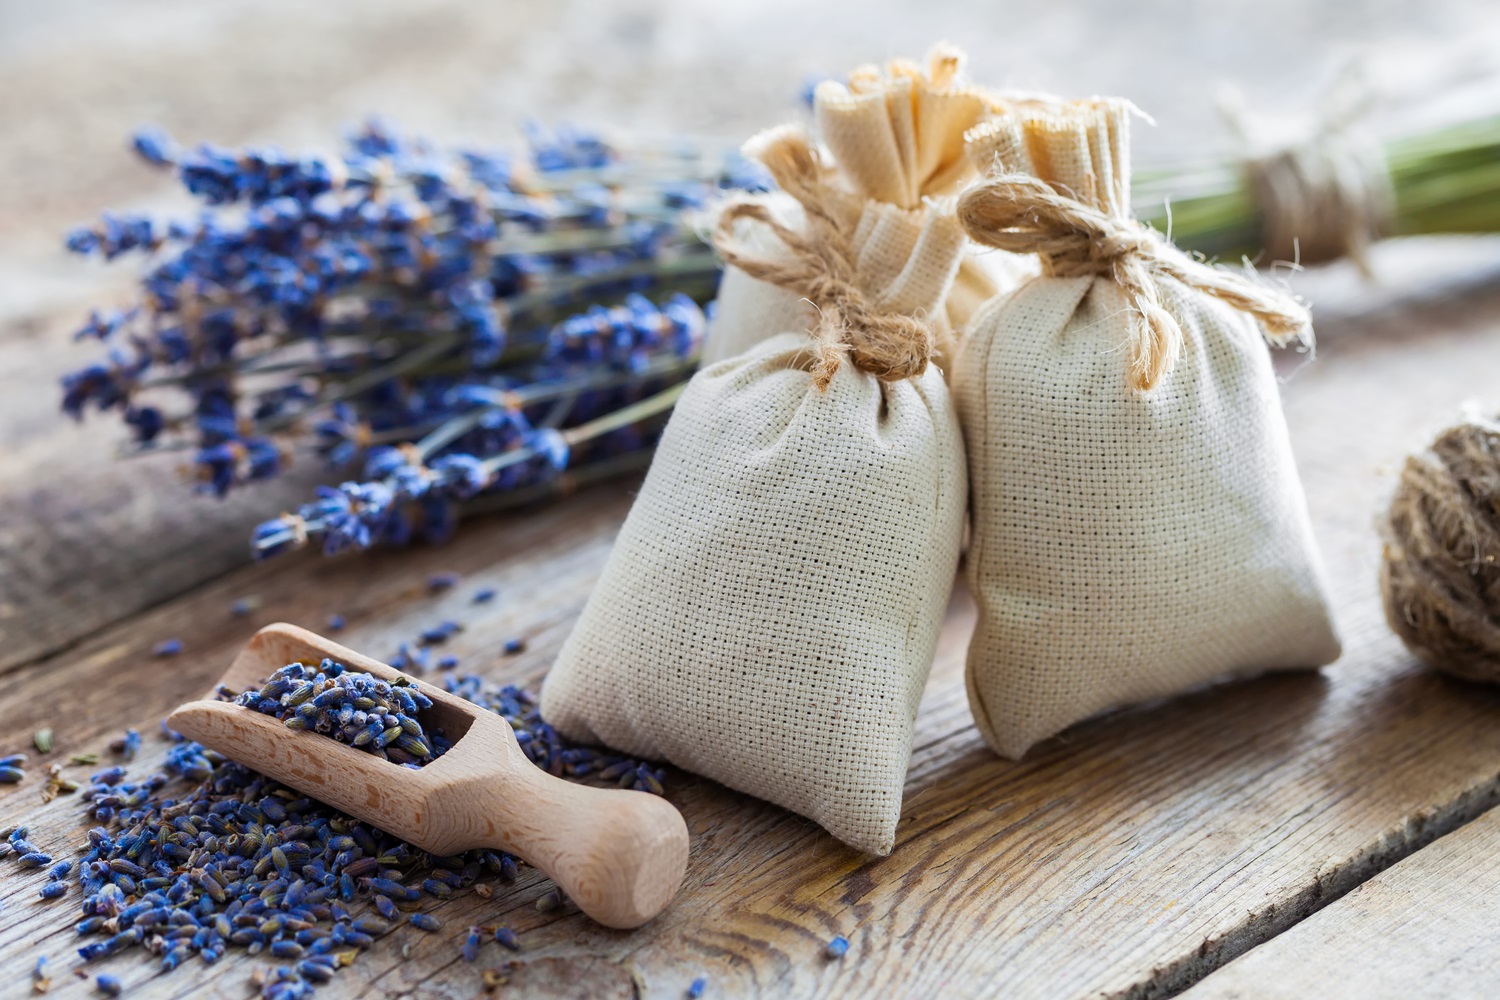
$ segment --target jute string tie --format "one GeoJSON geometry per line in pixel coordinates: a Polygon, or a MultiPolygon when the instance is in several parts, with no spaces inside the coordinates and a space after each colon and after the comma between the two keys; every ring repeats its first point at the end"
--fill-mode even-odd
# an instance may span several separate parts
{"type": "Polygon", "coordinates": [[[1475,418],[1441,432],[1426,454],[1408,458],[1389,510],[1380,583],[1388,622],[1412,652],[1436,669],[1471,680],[1500,683],[1500,422],[1475,418]]]}
{"type": "Polygon", "coordinates": [[[752,277],[798,293],[810,301],[821,315],[811,334],[817,345],[817,361],[812,371],[815,386],[825,391],[846,357],[859,369],[885,381],[898,381],[922,374],[938,346],[934,329],[917,317],[880,308],[859,287],[849,224],[842,221],[850,194],[834,186],[831,168],[825,165],[804,130],[790,126],[769,134],[755,155],[764,163],[782,190],[796,200],[805,213],[805,230],[801,233],[779,222],[764,202],[748,197],[733,199],[722,208],[712,239],[723,260],[752,277]],[[766,257],[744,245],[735,231],[740,220],[751,220],[769,229],[789,254],[766,257]]]}
{"type": "Polygon", "coordinates": [[[1276,144],[1260,135],[1239,91],[1226,91],[1219,99],[1219,110],[1241,146],[1241,167],[1259,219],[1262,246],[1271,259],[1306,264],[1324,263],[1348,256],[1366,277],[1374,276],[1368,250],[1373,242],[1391,231],[1395,207],[1394,191],[1383,149],[1362,126],[1373,102],[1372,90],[1364,79],[1362,65],[1350,64],[1300,133],[1276,144]]]}
{"type": "Polygon", "coordinates": [[[1000,174],[968,190],[958,201],[957,217],[972,240],[1016,254],[1039,254],[1046,275],[1061,277],[1107,275],[1123,289],[1132,309],[1129,366],[1130,385],[1141,391],[1152,389],[1174,365],[1182,350],[1182,328],[1163,303],[1158,280],[1167,276],[1193,289],[1215,297],[1259,320],[1272,344],[1312,341],[1309,312],[1290,296],[1259,281],[1189,257],[1140,221],[1107,213],[1056,190],[1046,182],[1027,174],[1000,174]]]}

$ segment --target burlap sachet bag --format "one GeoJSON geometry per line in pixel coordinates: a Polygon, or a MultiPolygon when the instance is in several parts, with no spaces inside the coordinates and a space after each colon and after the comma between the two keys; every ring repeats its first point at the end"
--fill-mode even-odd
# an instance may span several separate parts
{"type": "MultiPolygon", "coordinates": [[[[909,60],[893,60],[885,68],[863,67],[850,74],[847,85],[830,80],[821,82],[814,91],[814,116],[821,141],[829,150],[843,186],[858,197],[893,209],[881,216],[878,238],[861,239],[859,268],[873,282],[900,274],[911,259],[926,217],[916,211],[929,199],[953,195],[978,175],[963,145],[965,132],[1003,105],[1003,98],[963,82],[964,55],[952,46],[939,45],[929,54],[926,72],[909,60]]],[[[741,353],[767,337],[783,331],[807,332],[819,322],[816,310],[799,292],[752,277],[730,263],[725,269],[701,359],[707,365],[741,353]]],[[[940,307],[927,317],[946,341],[966,324],[977,307],[1035,270],[1031,260],[990,250],[979,256],[967,251],[940,307]]],[[[746,224],[735,235],[760,256],[789,256],[789,251],[765,228],[746,224]]],[[[800,231],[805,226],[797,199],[779,191],[764,201],[781,224],[800,231]]]]}
{"type": "Polygon", "coordinates": [[[1307,313],[1297,302],[1257,280],[1193,260],[1132,218],[1129,206],[1129,105],[1114,100],[1062,104],[1050,114],[1003,115],[970,133],[971,153],[993,172],[961,197],[957,214],[973,240],[1014,252],[1040,254],[1043,273],[987,306],[974,318],[952,380],[970,461],[972,530],[966,571],[980,610],[965,673],[972,712],[986,741],[1004,757],[1019,758],[1035,743],[1107,709],[1178,693],[1216,679],[1328,664],[1340,655],[1323,574],[1289,441],[1265,338],[1279,344],[1311,335],[1307,313]]]}
{"type": "Polygon", "coordinates": [[[761,199],[747,198],[727,208],[715,237],[726,261],[818,304],[814,334],[782,333],[697,373],[678,402],[645,481],[589,602],[542,688],[541,713],[564,736],[683,767],[811,818],[852,847],[878,855],[892,850],[917,708],[956,571],[966,494],[962,440],[943,375],[930,361],[939,339],[919,318],[940,307],[967,243],[950,211],[919,210],[929,218],[897,281],[874,281],[862,269],[862,245],[897,208],[868,206],[853,224],[844,220],[847,197],[800,129],[780,129],[759,137],[752,148],[800,206],[806,224],[796,232],[780,225],[761,199]],[[768,229],[787,252],[763,258],[738,236],[743,220],[768,229]]]}

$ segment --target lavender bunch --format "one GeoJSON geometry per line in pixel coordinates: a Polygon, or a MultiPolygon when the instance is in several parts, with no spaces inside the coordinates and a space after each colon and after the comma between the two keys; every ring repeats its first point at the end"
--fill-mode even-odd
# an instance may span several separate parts
{"type": "Polygon", "coordinates": [[[112,214],[67,236],[70,250],[108,260],[131,254],[147,260],[138,300],[126,309],[95,311],[77,336],[101,341],[107,356],[63,379],[63,410],[79,419],[88,408],[118,412],[131,431],[130,453],[192,449],[191,477],[200,491],[216,496],[280,473],[296,453],[309,452],[335,469],[358,468],[360,475],[255,530],[253,548],[262,557],[320,540],[325,553],[450,536],[461,506],[481,497],[515,503],[546,494],[566,469],[574,482],[642,466],[676,394],[692,371],[718,272],[711,251],[697,239],[689,217],[720,189],[765,187],[764,175],[734,154],[713,156],[694,146],[624,149],[577,129],[530,130],[524,157],[474,150],[443,150],[374,120],[351,134],[338,156],[292,156],[272,147],[231,150],[206,144],[188,151],[156,129],[138,132],[133,146],[147,164],[176,171],[185,189],[204,204],[196,221],[163,223],[142,215],[112,214]]]}

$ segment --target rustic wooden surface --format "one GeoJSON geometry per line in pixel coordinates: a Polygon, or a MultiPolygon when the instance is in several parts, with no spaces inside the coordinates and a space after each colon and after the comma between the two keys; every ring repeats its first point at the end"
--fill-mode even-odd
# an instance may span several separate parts
{"type": "MultiPolygon", "coordinates": [[[[543,915],[530,907],[545,885],[533,874],[487,902],[469,894],[435,909],[453,931],[432,937],[403,929],[343,975],[332,995],[471,996],[479,971],[458,959],[456,935],[470,922],[503,919],[522,932],[527,996],[624,994],[639,975],[653,996],[678,996],[695,975],[708,975],[717,996],[1153,996],[1177,991],[1500,801],[1500,692],[1448,681],[1418,668],[1384,628],[1373,586],[1377,544],[1372,526],[1391,468],[1463,399],[1491,391],[1500,360],[1500,297],[1489,293],[1449,307],[1384,313],[1357,336],[1336,339],[1285,384],[1286,407],[1347,638],[1347,656],[1322,674],[1273,676],[1080,725],[1018,765],[1000,761],[983,748],[964,706],[960,663],[973,612],[965,596],[956,596],[920,719],[897,851],[882,861],[855,856],[803,820],[683,774],[669,774],[670,797],[685,813],[695,842],[682,898],[659,920],[634,933],[605,932],[577,914],[543,915]],[[852,940],[849,956],[834,964],[819,957],[823,942],[839,932],[852,940]]],[[[535,683],[580,608],[630,499],[626,490],[604,488],[528,517],[500,517],[470,525],[454,547],[345,560],[296,558],[236,571],[8,676],[6,701],[27,710],[0,752],[22,748],[31,725],[53,725],[60,754],[98,748],[123,726],[148,724],[216,678],[257,624],[282,618],[317,628],[332,611],[350,620],[342,641],[378,656],[445,616],[468,623],[451,644],[465,666],[494,677],[535,683]],[[464,582],[447,595],[427,595],[425,577],[440,568],[464,573],[464,582]],[[182,639],[186,652],[170,662],[151,659],[149,646],[169,634],[182,639]],[[254,592],[266,602],[253,620],[230,617],[230,601],[254,592]],[[487,609],[465,604],[475,587],[498,586],[502,598],[487,609]],[[521,657],[496,657],[503,639],[519,633],[530,641],[521,657]]],[[[36,902],[37,875],[0,881],[0,984],[18,983],[38,949],[70,964],[72,904],[36,902]]],[[[251,961],[234,953],[212,969],[196,962],[165,978],[137,955],[110,962],[138,996],[243,995],[251,961]]],[[[0,796],[0,825],[26,819],[42,847],[63,850],[78,836],[78,806],[65,798],[41,807],[35,781],[0,796]]],[[[150,741],[140,768],[161,756],[150,741]]]]}
{"type": "MultiPolygon", "coordinates": [[[[1327,75],[1330,36],[1398,49],[1405,65],[1463,38],[1491,49],[1500,13],[1484,0],[1348,7],[1277,0],[1185,13],[1126,11],[1100,0],[1028,16],[951,0],[912,6],[877,0],[856,19],[779,0],[724,14],[681,0],[537,4],[224,2],[0,3],[0,638],[6,719],[0,754],[26,748],[34,726],[53,726],[59,755],[98,749],[128,724],[143,729],[212,682],[258,625],[284,619],[318,630],[334,611],[350,621],[340,640],[382,658],[443,617],[468,625],[450,644],[469,671],[534,685],[582,606],[630,500],[628,487],[597,489],[538,513],[474,521],[448,549],[245,566],[247,526],[306,493],[317,469],[218,505],[172,488],[173,460],[111,464],[115,437],[96,421],[81,431],[56,416],[56,377],[94,355],[67,337],[90,306],[123,294],[125,276],[65,259],[56,234],[101,208],[175,205],[161,179],[130,164],[120,139],[139,120],[157,120],[185,138],[318,144],[366,111],[386,110],[440,137],[503,138],[522,114],[735,137],[791,113],[800,76],[916,49],[944,35],[969,46],[980,75],[1003,84],[1131,94],[1162,122],[1140,138],[1143,154],[1182,155],[1222,140],[1204,87],[1187,101],[1181,81],[1236,78],[1256,101],[1285,107],[1327,75]],[[456,590],[434,597],[422,585],[438,569],[465,574],[456,590]],[[152,660],[149,647],[169,635],[184,640],[179,659],[152,660]],[[231,617],[231,601],[255,593],[265,604],[252,618],[231,617]],[[484,609],[467,605],[468,594],[489,584],[503,597],[484,609]],[[513,634],[529,639],[521,656],[498,655],[513,634]]],[[[806,821],[680,773],[669,773],[669,798],[683,809],[695,840],[683,897],[662,919],[635,933],[603,931],[575,913],[540,914],[531,905],[547,886],[534,872],[486,902],[470,894],[437,907],[448,933],[397,932],[319,996],[474,996],[480,969],[511,957],[492,946],[478,967],[459,961],[456,936],[472,921],[508,921],[525,944],[508,996],[677,997],[701,974],[712,996],[1158,996],[1184,989],[1242,953],[1296,946],[1303,918],[1387,869],[1415,850],[1412,889],[1464,873],[1423,845],[1449,831],[1481,856],[1500,796],[1500,694],[1422,672],[1384,629],[1375,595],[1375,519],[1400,458],[1450,417],[1461,400],[1500,397],[1500,293],[1493,291],[1497,245],[1484,241],[1379,247],[1391,298],[1336,271],[1310,283],[1324,337],[1316,364],[1286,367],[1285,404],[1347,639],[1345,659],[1320,675],[1269,677],[1084,724],[1014,765],[985,751],[964,706],[960,666],[973,610],[958,593],[921,713],[897,852],[878,862],[846,852],[806,821]],[[821,959],[822,943],[841,932],[853,942],[843,962],[821,959]]],[[[52,955],[60,997],[89,994],[70,972],[76,900],[37,901],[39,876],[0,870],[0,997],[24,996],[34,955],[52,955]]],[[[136,955],[110,961],[135,997],[246,996],[251,960],[233,953],[213,969],[195,962],[166,977],[136,955]]],[[[82,830],[76,801],[38,802],[45,761],[33,757],[29,782],[0,792],[0,827],[25,820],[42,847],[66,852],[82,830]]],[[[1407,924],[1411,961],[1436,966],[1474,954],[1465,947],[1421,949],[1445,924],[1437,911],[1407,924]]],[[[148,736],[137,771],[159,762],[164,748],[148,736]]],[[[1493,954],[1497,936],[1464,923],[1493,954]]],[[[1463,978],[1442,981],[1445,996],[1465,993],[1463,978]]]]}
{"type": "Polygon", "coordinates": [[[1233,962],[1183,994],[1185,1000],[1288,1000],[1307,997],[1352,996],[1381,1000],[1426,996],[1465,996],[1492,989],[1500,976],[1500,955],[1495,946],[1500,917],[1500,866],[1495,853],[1500,840],[1500,811],[1492,811],[1388,869],[1281,936],[1233,962]]]}

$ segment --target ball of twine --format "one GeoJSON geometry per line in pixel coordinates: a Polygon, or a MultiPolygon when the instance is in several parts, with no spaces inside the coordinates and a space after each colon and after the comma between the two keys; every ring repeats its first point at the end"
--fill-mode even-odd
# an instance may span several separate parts
{"type": "Polygon", "coordinates": [[[1432,668],[1469,680],[1500,684],[1500,421],[1474,419],[1443,431],[1424,454],[1408,458],[1389,511],[1381,581],[1387,620],[1409,649],[1432,668]]]}

